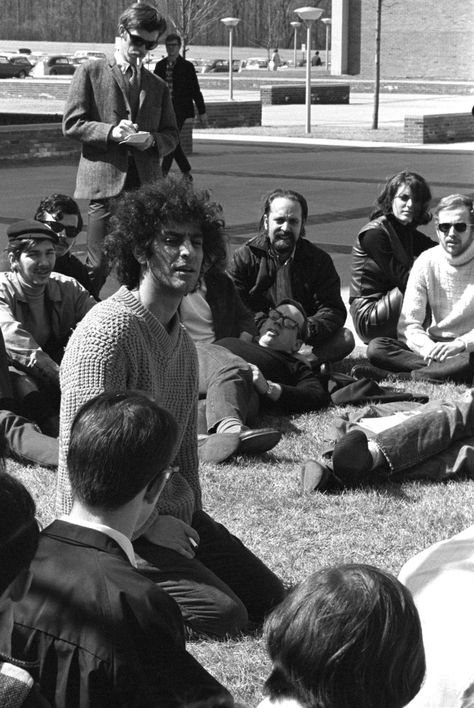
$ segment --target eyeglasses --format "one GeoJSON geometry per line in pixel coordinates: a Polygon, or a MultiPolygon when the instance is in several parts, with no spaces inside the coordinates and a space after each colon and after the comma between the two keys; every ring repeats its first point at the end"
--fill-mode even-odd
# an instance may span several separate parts
{"type": "Polygon", "coordinates": [[[76,238],[80,231],[78,227],[71,225],[66,225],[56,221],[50,221],[46,222],[48,227],[52,229],[56,234],[60,234],[64,232],[66,235],[66,237],[71,239],[76,238]]]}
{"type": "Polygon", "coordinates": [[[448,233],[452,226],[456,232],[460,233],[464,233],[468,227],[472,227],[472,224],[467,224],[463,222],[450,223],[447,222],[443,223],[438,223],[437,228],[443,233],[448,233]]]}
{"type": "Polygon", "coordinates": [[[297,329],[300,325],[293,319],[289,317],[284,315],[279,311],[275,309],[271,309],[268,313],[268,318],[275,322],[281,321],[283,327],[287,328],[291,330],[297,329]]]}
{"type": "Polygon", "coordinates": [[[158,44],[158,40],[146,40],[140,36],[132,33],[126,28],[124,28],[128,34],[130,39],[130,43],[134,46],[140,47],[144,46],[147,51],[150,51],[156,48],[158,44]]]}

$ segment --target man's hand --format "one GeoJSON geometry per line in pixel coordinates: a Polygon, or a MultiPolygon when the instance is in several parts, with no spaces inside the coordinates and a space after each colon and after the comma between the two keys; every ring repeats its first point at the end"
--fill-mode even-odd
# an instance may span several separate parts
{"type": "Polygon", "coordinates": [[[167,515],[157,517],[152,526],[143,534],[148,540],[157,545],[169,548],[181,554],[187,558],[194,558],[195,554],[195,549],[199,544],[200,539],[198,533],[189,525],[177,518],[167,515]]]}
{"type": "Polygon", "coordinates": [[[110,134],[110,140],[116,142],[120,142],[126,138],[129,135],[137,132],[138,128],[137,124],[134,124],[131,120],[122,119],[118,125],[113,128],[110,134]]]}
{"type": "Polygon", "coordinates": [[[425,360],[429,363],[433,360],[442,362],[451,357],[461,353],[467,349],[464,341],[457,339],[449,342],[437,342],[432,348],[427,356],[425,356],[425,360]]]}
{"type": "Polygon", "coordinates": [[[256,365],[249,363],[249,366],[252,372],[252,376],[253,384],[258,393],[264,396],[268,389],[268,383],[260,370],[256,365]]]}
{"type": "Polygon", "coordinates": [[[201,127],[204,128],[204,129],[209,127],[207,113],[204,113],[199,115],[199,122],[201,127]]]}

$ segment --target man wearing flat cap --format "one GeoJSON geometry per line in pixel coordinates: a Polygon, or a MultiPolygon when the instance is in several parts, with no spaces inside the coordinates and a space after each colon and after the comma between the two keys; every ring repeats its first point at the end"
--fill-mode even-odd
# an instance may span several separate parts
{"type": "Polygon", "coordinates": [[[7,248],[11,271],[0,273],[0,329],[4,340],[14,399],[22,406],[25,413],[38,424],[44,432],[56,437],[58,433],[59,387],[59,367],[69,336],[83,317],[97,302],[74,278],[53,272],[56,258],[55,245],[58,241],[57,235],[47,225],[34,220],[15,222],[7,228],[8,244],[7,248]]]}

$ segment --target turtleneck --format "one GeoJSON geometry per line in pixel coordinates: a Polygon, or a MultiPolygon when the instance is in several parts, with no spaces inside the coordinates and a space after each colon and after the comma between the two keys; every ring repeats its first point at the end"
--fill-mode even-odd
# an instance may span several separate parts
{"type": "Polygon", "coordinates": [[[50,319],[46,310],[45,303],[45,297],[46,285],[33,285],[25,281],[18,272],[18,279],[32,315],[32,323],[29,331],[40,347],[44,347],[50,336],[51,332],[51,326],[50,319]]]}
{"type": "Polygon", "coordinates": [[[444,255],[448,263],[455,267],[461,266],[467,263],[474,258],[474,240],[464,252],[456,256],[450,255],[442,246],[444,255]]]}

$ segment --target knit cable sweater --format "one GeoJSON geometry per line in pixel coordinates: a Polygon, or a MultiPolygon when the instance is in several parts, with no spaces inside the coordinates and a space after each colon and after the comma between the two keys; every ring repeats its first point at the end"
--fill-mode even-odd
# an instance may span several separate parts
{"type": "Polygon", "coordinates": [[[422,253],[415,262],[409,276],[403,306],[398,325],[398,338],[407,344],[411,350],[423,356],[427,356],[433,346],[433,342],[460,339],[465,343],[468,352],[474,351],[474,242],[460,256],[452,257],[439,245],[422,253]],[[431,323],[426,330],[422,327],[426,314],[428,304],[431,309],[431,323]]]}
{"type": "Polygon", "coordinates": [[[152,313],[141,304],[127,288],[122,287],[112,297],[96,305],[78,326],[68,344],[61,366],[61,415],[59,464],[56,502],[58,514],[67,513],[71,506],[71,493],[66,465],[70,429],[75,413],[84,402],[105,391],[142,390],[151,394],[159,405],[169,410],[177,419],[179,432],[174,463],[179,466],[179,472],[172,476],[161,496],[154,514],[149,521],[150,526],[158,513],[173,515],[190,524],[193,511],[201,506],[201,492],[198,474],[196,422],[198,386],[196,355],[194,345],[176,315],[172,322],[170,334],[152,313]]]}

